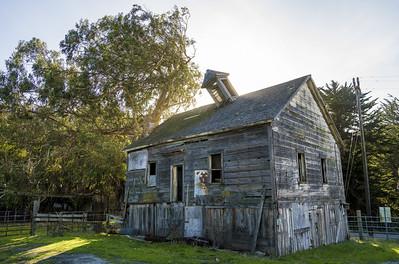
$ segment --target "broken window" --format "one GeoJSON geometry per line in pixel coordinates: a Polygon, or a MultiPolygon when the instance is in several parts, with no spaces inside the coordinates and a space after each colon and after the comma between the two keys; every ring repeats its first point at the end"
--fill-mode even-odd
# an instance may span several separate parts
{"type": "Polygon", "coordinates": [[[214,154],[210,155],[210,161],[211,179],[211,183],[221,183],[222,181],[222,156],[219,152],[218,154],[214,154]]]}
{"type": "Polygon", "coordinates": [[[307,181],[306,174],[306,170],[305,157],[304,153],[298,153],[298,164],[299,178],[299,182],[302,183],[306,183],[307,181]]]}
{"type": "Polygon", "coordinates": [[[150,186],[156,186],[156,174],[157,176],[156,162],[149,162],[148,165],[147,181],[147,185],[150,186]]]}
{"type": "Polygon", "coordinates": [[[141,169],[146,169],[147,162],[148,158],[148,151],[146,150],[140,150],[142,151],[137,151],[129,152],[128,155],[127,166],[128,164],[128,171],[136,170],[141,169]]]}
{"type": "Polygon", "coordinates": [[[327,174],[327,169],[326,160],[325,158],[321,158],[321,168],[322,180],[323,184],[327,184],[328,183],[327,174]]]}

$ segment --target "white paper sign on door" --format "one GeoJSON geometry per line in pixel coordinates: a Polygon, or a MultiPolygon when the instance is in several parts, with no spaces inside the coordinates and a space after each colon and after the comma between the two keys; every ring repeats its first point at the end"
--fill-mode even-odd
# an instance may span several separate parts
{"type": "Polygon", "coordinates": [[[208,170],[195,170],[194,173],[194,197],[208,194],[208,189],[206,185],[206,184],[208,181],[208,170]]]}

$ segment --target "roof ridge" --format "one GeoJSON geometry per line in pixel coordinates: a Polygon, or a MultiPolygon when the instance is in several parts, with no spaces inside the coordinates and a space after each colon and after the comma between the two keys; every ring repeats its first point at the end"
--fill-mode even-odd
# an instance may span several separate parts
{"type": "Polygon", "coordinates": [[[239,97],[254,93],[265,90],[271,88],[284,85],[289,83],[292,82],[297,81],[301,79],[306,79],[311,77],[311,74],[306,74],[308,75],[305,75],[301,77],[296,78],[282,83],[274,84],[274,85],[259,89],[259,90],[252,91],[241,95],[239,97]]]}
{"type": "MultiPolygon", "coordinates": [[[[243,94],[239,95],[238,98],[258,92],[271,88],[278,86],[284,85],[301,79],[304,78],[304,79],[307,78],[311,77],[311,74],[309,74],[302,76],[282,83],[274,84],[274,85],[259,89],[260,90],[256,90],[243,94]]],[[[201,108],[209,107],[214,105],[215,107],[216,105],[215,103],[211,103],[209,104],[208,104],[200,106],[190,109],[186,111],[177,113],[165,120],[165,121],[176,116],[181,115],[185,113],[188,113],[192,111],[198,110],[201,108]]],[[[223,107],[222,105],[221,107],[223,107]]]]}

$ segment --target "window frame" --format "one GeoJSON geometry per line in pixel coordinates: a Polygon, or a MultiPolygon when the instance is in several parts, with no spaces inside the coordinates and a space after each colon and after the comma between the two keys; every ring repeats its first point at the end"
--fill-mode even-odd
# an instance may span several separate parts
{"type": "Polygon", "coordinates": [[[155,187],[157,184],[158,166],[156,161],[148,161],[147,166],[146,181],[146,185],[150,187],[155,187]],[[150,169],[151,164],[155,164],[155,174],[150,174],[151,168],[150,169]],[[150,181],[149,180],[150,176],[155,176],[155,180],[154,185],[150,185],[150,181]]]}
{"type": "Polygon", "coordinates": [[[297,152],[297,161],[298,177],[299,175],[298,180],[299,184],[304,184],[308,183],[306,167],[306,156],[304,152],[297,152]]]}
{"type": "Polygon", "coordinates": [[[223,169],[224,171],[223,160],[223,152],[213,152],[215,153],[210,153],[208,157],[209,171],[209,176],[210,174],[209,181],[212,184],[222,184],[224,181],[224,176],[223,169]],[[214,156],[215,155],[220,155],[220,169],[212,169],[212,156],[214,156]],[[218,182],[214,182],[213,173],[213,171],[220,171],[220,181],[218,182]]]}

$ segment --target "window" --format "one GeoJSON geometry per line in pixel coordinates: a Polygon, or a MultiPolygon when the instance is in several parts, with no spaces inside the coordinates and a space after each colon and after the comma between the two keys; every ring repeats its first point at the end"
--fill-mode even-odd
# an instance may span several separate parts
{"type": "Polygon", "coordinates": [[[210,161],[211,179],[211,183],[221,183],[222,181],[222,156],[219,152],[219,154],[212,154],[210,157],[210,161]]]}
{"type": "Polygon", "coordinates": [[[140,151],[129,152],[128,154],[128,158],[127,163],[128,167],[128,171],[137,170],[141,169],[145,170],[146,168],[147,163],[148,159],[148,154],[147,150],[142,150],[140,151]]]}
{"type": "Polygon", "coordinates": [[[326,160],[325,158],[321,158],[321,168],[322,180],[323,184],[327,184],[328,183],[327,174],[327,169],[326,160]]]}
{"type": "Polygon", "coordinates": [[[156,166],[156,162],[149,162],[148,165],[147,181],[147,185],[150,186],[156,186],[156,170],[157,172],[156,166]]]}
{"type": "Polygon", "coordinates": [[[299,182],[302,183],[306,183],[307,179],[306,178],[306,172],[305,157],[304,153],[298,153],[298,164],[299,178],[299,182]]]}

